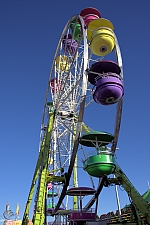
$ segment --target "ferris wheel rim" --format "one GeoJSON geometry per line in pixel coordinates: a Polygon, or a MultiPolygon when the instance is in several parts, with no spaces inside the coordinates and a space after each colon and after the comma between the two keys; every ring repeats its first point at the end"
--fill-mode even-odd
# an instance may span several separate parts
{"type": "Polygon", "coordinates": [[[47,89],[46,92],[46,96],[44,104],[42,119],[42,121],[41,125],[42,123],[41,127],[43,127],[44,123],[44,117],[46,106],[46,104],[48,96],[48,92],[50,87],[49,88],[49,84],[51,77],[53,68],[55,63],[55,59],[57,55],[58,51],[61,41],[62,38],[67,28],[70,23],[71,19],[72,21],[76,16],[75,14],[74,16],[70,18],[70,20],[69,19],[65,26],[63,30],[59,40],[57,46],[54,56],[50,72],[49,76],[47,89]]]}
{"type": "MultiPolygon", "coordinates": [[[[84,23],[82,17],[78,16],[78,17],[81,21],[82,28],[83,32],[84,50],[84,59],[83,80],[82,97],[81,95],[82,100],[80,104],[80,107],[78,119],[78,124],[77,128],[78,128],[75,139],[74,143],[73,152],[72,152],[68,172],[66,184],[64,184],[61,194],[59,197],[60,199],[57,204],[51,215],[54,216],[57,211],[63,200],[66,194],[67,187],[68,187],[73,168],[77,151],[79,143],[78,139],[82,128],[81,129],[83,118],[84,110],[85,106],[85,102],[87,87],[87,77],[88,73],[87,69],[88,63],[88,45],[86,37],[86,28],[84,27],[84,23]]],[[[42,120],[42,128],[44,124],[44,119],[47,103],[48,97],[48,93],[50,89],[50,83],[52,76],[53,69],[55,65],[55,61],[58,54],[58,53],[63,36],[64,35],[66,30],[71,22],[77,16],[73,16],[67,23],[62,33],[57,47],[52,65],[48,82],[48,87],[46,93],[46,99],[44,105],[43,115],[42,120]]],[[[114,135],[114,142],[113,142],[111,150],[114,151],[117,145],[118,138],[119,134],[121,120],[122,108],[122,100],[121,98],[117,104],[117,109],[115,126],[114,135]]],[[[116,55],[118,60],[118,64],[122,71],[122,60],[118,42],[117,43],[117,38],[116,41],[116,55]]],[[[60,106],[56,109],[58,110],[62,106],[58,105],[60,106]]],[[[69,93],[67,97],[71,94],[71,92],[69,93]]],[[[55,113],[57,113],[56,110],[55,113]]],[[[123,72],[122,75],[123,77],[123,72]]],[[[98,188],[97,191],[98,193],[98,188]]]]}

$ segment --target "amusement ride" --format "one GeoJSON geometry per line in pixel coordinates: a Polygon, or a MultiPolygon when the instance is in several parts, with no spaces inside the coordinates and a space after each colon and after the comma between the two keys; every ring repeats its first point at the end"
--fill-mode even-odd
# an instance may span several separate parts
{"type": "Polygon", "coordinates": [[[51,224],[63,225],[106,224],[150,224],[150,208],[147,202],[138,192],[117,163],[115,157],[121,121],[124,90],[123,71],[122,59],[119,45],[112,22],[102,17],[100,13],[97,9],[89,7],[82,10],[79,14],[72,17],[67,23],[63,31],[58,44],[52,65],[50,73],[44,106],[41,126],[39,150],[39,154],[29,193],[22,221],[22,225],[32,224],[37,225],[47,224],[51,217],[51,224]],[[129,217],[124,215],[119,207],[116,214],[98,216],[98,198],[103,188],[112,185],[121,185],[127,193],[131,200],[129,217]],[[84,112],[91,103],[100,105],[110,111],[111,105],[115,105],[114,132],[110,134],[108,131],[94,130],[84,123],[84,112]],[[80,186],[79,171],[80,169],[89,181],[88,186],[80,186]],[[32,202],[34,202],[34,210],[32,218],[30,216],[30,210],[32,202]],[[88,199],[85,205],[83,198],[88,199]]]}

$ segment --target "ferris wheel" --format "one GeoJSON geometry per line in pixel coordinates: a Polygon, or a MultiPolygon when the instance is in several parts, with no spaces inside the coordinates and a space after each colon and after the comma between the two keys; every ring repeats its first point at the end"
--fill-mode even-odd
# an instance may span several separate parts
{"type": "MultiPolygon", "coordinates": [[[[53,216],[57,214],[61,211],[67,214],[72,204],[72,209],[82,208],[82,197],[88,195],[99,194],[102,185],[103,177],[112,173],[115,167],[113,159],[117,144],[121,120],[123,95],[124,93],[122,60],[118,41],[114,31],[114,26],[110,21],[102,17],[99,11],[94,8],[86,8],[81,11],[79,15],[73,16],[67,23],[63,31],[58,44],[50,73],[43,112],[40,139],[39,156],[32,182],[23,220],[23,224],[27,224],[28,217],[28,213],[33,197],[35,201],[35,212],[32,221],[36,224],[43,224],[45,216],[53,216]],[[109,105],[116,104],[116,118],[114,118],[114,134],[106,132],[92,130],[83,121],[84,111],[91,103],[96,104],[100,104],[109,109],[109,105]],[[82,168],[90,177],[91,184],[87,187],[80,187],[80,181],[78,178],[78,161],[81,150],[84,157],[82,168]],[[93,148],[96,154],[88,157],[85,157],[84,146],[93,148]],[[94,186],[92,176],[100,179],[97,187],[94,186]],[[109,55],[113,54],[116,60],[112,61],[109,55]],[[102,161],[98,161],[101,156],[102,161]],[[70,197],[72,202],[70,204],[70,197]]],[[[84,212],[91,207],[95,200],[91,199],[84,208],[84,212]]]]}

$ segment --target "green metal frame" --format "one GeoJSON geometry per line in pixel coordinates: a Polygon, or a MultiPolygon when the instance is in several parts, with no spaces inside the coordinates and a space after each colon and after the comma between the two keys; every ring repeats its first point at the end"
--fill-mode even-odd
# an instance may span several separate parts
{"type": "Polygon", "coordinates": [[[27,225],[29,221],[29,211],[30,207],[33,197],[35,189],[37,179],[40,173],[38,192],[36,208],[35,209],[35,213],[32,219],[33,224],[36,225],[41,225],[44,223],[45,215],[45,211],[44,213],[45,207],[45,195],[47,180],[48,161],[49,151],[50,142],[51,138],[51,134],[53,126],[54,118],[54,113],[51,113],[50,111],[50,118],[48,122],[47,129],[44,136],[41,147],[34,174],[30,190],[28,198],[26,205],[24,214],[22,222],[22,225],[27,225]]]}
{"type": "MultiPolygon", "coordinates": [[[[133,202],[134,207],[135,205],[135,209],[137,212],[137,208],[136,210],[137,207],[147,221],[149,225],[150,223],[150,208],[148,204],[139,193],[130,181],[125,174],[117,164],[116,163],[116,168],[114,172],[116,178],[113,179],[113,178],[108,179],[108,180],[110,183],[121,184],[127,193],[131,198],[133,202]]],[[[140,219],[138,219],[138,225],[141,225],[140,219]]],[[[137,215],[137,219],[138,217],[138,213],[136,213],[137,215]]]]}
{"type": "Polygon", "coordinates": [[[49,153],[49,149],[51,137],[52,128],[53,128],[54,117],[54,113],[50,113],[50,118],[48,123],[46,135],[45,140],[43,147],[43,160],[42,164],[40,180],[39,183],[40,183],[39,188],[38,198],[36,207],[35,214],[33,220],[33,224],[36,225],[43,225],[45,218],[45,196],[47,181],[48,162],[49,153]]]}

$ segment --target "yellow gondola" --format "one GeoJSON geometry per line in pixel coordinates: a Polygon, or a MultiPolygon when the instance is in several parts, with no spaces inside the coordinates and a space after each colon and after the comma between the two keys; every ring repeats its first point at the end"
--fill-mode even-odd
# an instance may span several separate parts
{"type": "Polygon", "coordinates": [[[92,53],[98,56],[104,56],[108,54],[114,49],[115,43],[115,36],[113,30],[114,30],[114,26],[113,25],[110,21],[103,18],[101,18],[91,21],[88,26],[87,37],[90,42],[90,49],[92,53]]]}
{"type": "Polygon", "coordinates": [[[68,63],[68,57],[67,56],[63,56],[61,55],[57,57],[56,60],[56,69],[61,72],[63,71],[67,72],[69,70],[68,63]]]}

